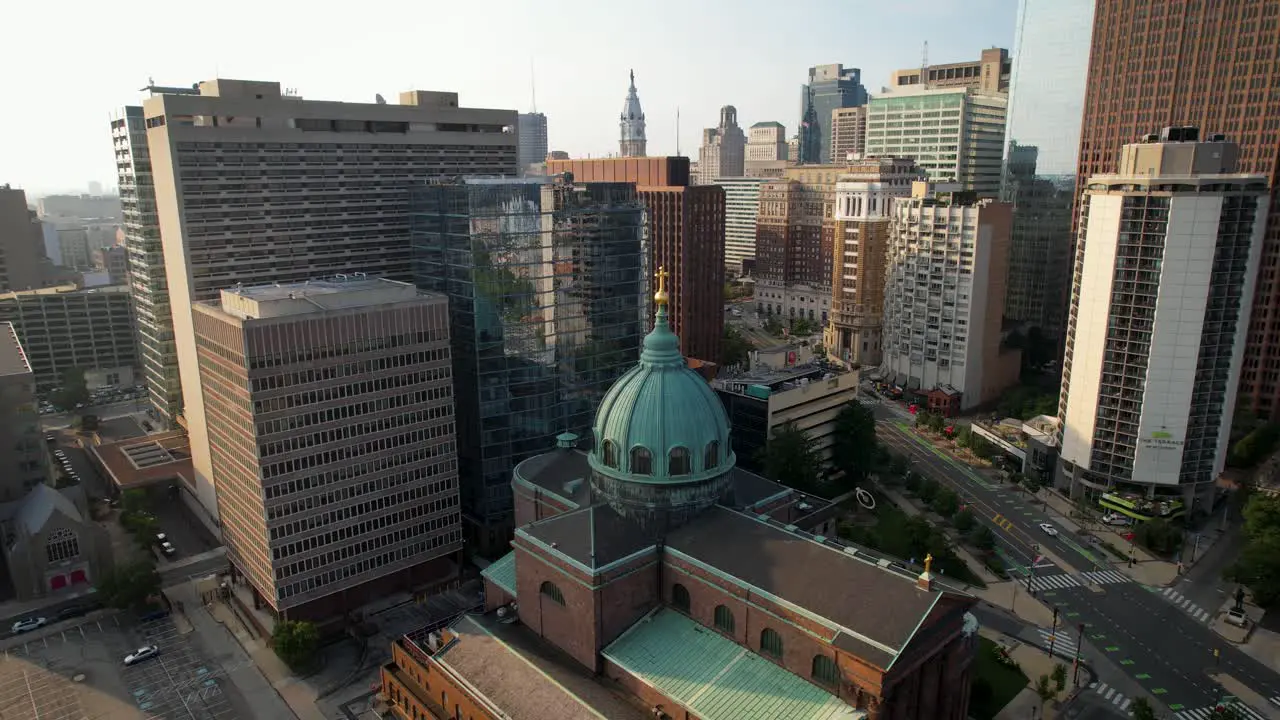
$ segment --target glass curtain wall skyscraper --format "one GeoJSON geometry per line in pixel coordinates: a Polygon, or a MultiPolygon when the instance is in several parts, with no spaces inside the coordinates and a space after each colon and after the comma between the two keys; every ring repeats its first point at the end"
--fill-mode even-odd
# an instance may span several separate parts
{"type": "Polygon", "coordinates": [[[856,68],[846,68],[839,63],[811,67],[808,72],[809,83],[803,86],[800,108],[800,151],[798,160],[802,164],[826,164],[831,162],[831,132],[832,114],[835,109],[866,105],[869,96],[861,81],[861,70],[856,68]]]}
{"type": "Polygon", "coordinates": [[[419,288],[447,294],[449,300],[464,529],[479,552],[502,554],[513,526],[511,472],[516,464],[547,449],[563,431],[587,438],[596,406],[613,382],[637,363],[648,314],[648,272],[644,239],[644,207],[631,183],[570,183],[561,178],[518,180],[482,180],[421,186],[412,192],[413,273],[419,288]]]}
{"type": "Polygon", "coordinates": [[[1053,358],[1062,334],[1070,279],[1059,270],[1069,264],[1076,161],[1078,149],[1094,7],[1092,0],[1064,0],[1048,3],[1021,0],[1013,56],[1001,198],[1015,205],[1005,317],[1020,324],[1028,335],[1026,360],[1032,363],[1053,358]]]}

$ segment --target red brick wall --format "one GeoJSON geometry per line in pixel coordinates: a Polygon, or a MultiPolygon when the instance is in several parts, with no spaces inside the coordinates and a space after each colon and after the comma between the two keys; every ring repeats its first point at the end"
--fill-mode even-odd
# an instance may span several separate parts
{"type": "Polygon", "coordinates": [[[392,662],[406,678],[397,678],[386,664],[380,671],[383,691],[402,712],[404,717],[436,717],[443,708],[449,717],[454,717],[455,706],[461,717],[471,720],[499,720],[486,711],[445,673],[429,661],[426,665],[421,663],[398,643],[392,643],[392,662]]]}
{"type": "Polygon", "coordinates": [[[590,581],[575,569],[569,568],[556,558],[548,557],[535,547],[528,546],[517,538],[515,545],[518,569],[517,592],[520,617],[522,623],[593,671],[597,669],[597,647],[598,627],[594,593],[589,586],[590,581]],[[564,605],[558,604],[541,591],[543,583],[549,581],[559,589],[564,600],[564,605]]]}
{"type": "Polygon", "coordinates": [[[605,659],[602,670],[603,674],[612,679],[629,692],[637,697],[647,706],[651,708],[658,707],[673,720],[698,720],[698,716],[689,712],[684,708],[651,686],[643,682],[628,672],[609,661],[605,659]]]}
{"type": "Polygon", "coordinates": [[[647,555],[608,575],[599,582],[605,585],[596,591],[600,616],[599,648],[603,648],[614,640],[623,632],[658,605],[659,564],[656,553],[647,555]]]}
{"type": "Polygon", "coordinates": [[[536,521],[555,516],[576,509],[549,495],[529,488],[518,483],[513,482],[515,528],[521,527],[536,521]]]}
{"type": "Polygon", "coordinates": [[[487,578],[484,579],[485,603],[484,611],[487,612],[494,610],[515,600],[516,599],[487,578]]]}

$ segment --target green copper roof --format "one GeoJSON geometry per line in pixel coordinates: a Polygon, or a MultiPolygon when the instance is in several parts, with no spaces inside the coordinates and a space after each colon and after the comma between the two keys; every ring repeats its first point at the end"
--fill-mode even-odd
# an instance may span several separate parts
{"type": "Polygon", "coordinates": [[[616,382],[599,405],[594,425],[595,443],[589,459],[593,470],[626,481],[644,483],[693,482],[727,473],[736,461],[729,442],[729,422],[722,403],[707,382],[688,367],[679,349],[679,339],[669,326],[666,304],[659,304],[654,327],[644,340],[640,363],[616,382]],[[670,464],[672,453],[688,453],[687,471],[673,473],[683,463],[670,464]],[[642,473],[636,458],[641,452],[650,455],[649,472],[642,473]]]}
{"type": "Polygon", "coordinates": [[[482,576],[492,582],[501,589],[512,596],[516,596],[516,574],[515,551],[513,550],[492,563],[481,572],[482,576]]]}
{"type": "Polygon", "coordinates": [[[638,622],[602,652],[606,658],[655,688],[703,720],[859,720],[867,716],[815,685],[675,611],[664,608],[638,622]]]}

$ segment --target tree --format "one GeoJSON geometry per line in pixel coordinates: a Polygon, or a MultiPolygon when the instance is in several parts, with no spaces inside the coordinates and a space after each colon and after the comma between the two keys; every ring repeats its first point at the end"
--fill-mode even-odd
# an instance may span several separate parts
{"type": "Polygon", "coordinates": [[[959,497],[955,492],[948,488],[940,488],[936,494],[931,505],[932,509],[939,515],[945,518],[953,515],[959,510],[959,497]]]}
{"type": "Polygon", "coordinates": [[[937,495],[940,487],[936,481],[930,478],[926,477],[922,479],[918,493],[918,496],[927,504],[931,504],[933,500],[937,495]]]}
{"type": "Polygon", "coordinates": [[[143,607],[148,598],[159,592],[161,579],[151,560],[142,560],[120,565],[102,575],[97,584],[97,588],[106,604],[121,609],[134,609],[143,607]]]}
{"type": "Polygon", "coordinates": [[[905,476],[908,472],[910,467],[907,459],[900,455],[893,455],[889,465],[889,469],[890,473],[900,476],[905,476]]]}
{"type": "Polygon", "coordinates": [[[1041,715],[1043,715],[1043,709],[1045,704],[1056,697],[1057,692],[1052,686],[1050,677],[1046,674],[1041,674],[1037,679],[1034,689],[1041,703],[1041,715]]]}
{"type": "Polygon", "coordinates": [[[1257,493],[1250,496],[1243,509],[1245,544],[1237,560],[1227,571],[1226,578],[1244,585],[1252,592],[1254,602],[1265,609],[1280,604],[1280,498],[1257,493]]]}
{"type": "Polygon", "coordinates": [[[61,376],[62,385],[53,395],[51,399],[54,405],[64,410],[74,409],[78,404],[87,403],[90,397],[82,368],[72,367],[65,370],[61,376]]]}
{"type": "Polygon", "coordinates": [[[969,426],[965,425],[960,427],[955,436],[955,441],[958,447],[969,447],[973,437],[972,432],[969,426]]]}
{"type": "Polygon", "coordinates": [[[1133,720],[1156,720],[1155,712],[1147,698],[1143,697],[1135,698],[1130,708],[1130,714],[1133,720]]]}
{"type": "Polygon", "coordinates": [[[805,432],[793,423],[786,423],[776,428],[768,444],[762,451],[760,461],[767,477],[795,489],[818,495],[826,496],[828,489],[821,462],[813,441],[805,432]]]}
{"type": "Polygon", "coordinates": [[[777,316],[770,315],[766,319],[763,326],[766,332],[775,336],[782,336],[783,332],[783,327],[782,323],[777,316]]]}
{"type": "Polygon", "coordinates": [[[276,623],[272,636],[272,645],[277,655],[293,670],[304,669],[314,664],[316,653],[319,647],[319,636],[316,626],[310,622],[282,620],[276,623]]]}
{"type": "Polygon", "coordinates": [[[834,466],[845,473],[846,490],[864,481],[873,468],[877,452],[875,417],[871,411],[859,402],[849,402],[841,408],[835,419],[833,434],[832,457],[834,466]]]}
{"type": "Polygon", "coordinates": [[[994,551],[996,546],[996,538],[993,531],[989,527],[983,526],[978,526],[971,532],[969,540],[974,547],[984,554],[988,554],[994,551]]]}
{"type": "Polygon", "coordinates": [[[1168,554],[1175,552],[1180,546],[1182,542],[1182,532],[1165,519],[1156,518],[1140,524],[1135,531],[1135,540],[1140,544],[1157,553],[1168,554]]]}
{"type": "Polygon", "coordinates": [[[956,530],[963,535],[968,535],[974,528],[976,524],[976,520],[972,512],[966,509],[958,512],[953,518],[952,523],[956,530]]]}
{"type": "Polygon", "coordinates": [[[726,325],[724,329],[721,352],[720,363],[724,368],[736,365],[743,365],[747,363],[752,346],[741,334],[736,328],[726,325]]]}
{"type": "Polygon", "coordinates": [[[1275,450],[1277,443],[1280,439],[1280,423],[1267,423],[1256,428],[1250,432],[1232,446],[1228,455],[1227,464],[1234,467],[1251,467],[1262,461],[1275,450]]]}
{"type": "Polygon", "coordinates": [[[1052,670],[1051,677],[1057,692],[1064,692],[1066,685],[1066,679],[1067,673],[1065,664],[1059,663],[1055,663],[1052,670]]]}
{"type": "Polygon", "coordinates": [[[989,442],[983,438],[978,436],[971,436],[968,446],[972,453],[980,459],[989,459],[995,454],[996,448],[989,442]]]}
{"type": "Polygon", "coordinates": [[[919,474],[908,470],[903,477],[904,481],[904,485],[909,493],[918,494],[922,488],[923,480],[919,474]]]}

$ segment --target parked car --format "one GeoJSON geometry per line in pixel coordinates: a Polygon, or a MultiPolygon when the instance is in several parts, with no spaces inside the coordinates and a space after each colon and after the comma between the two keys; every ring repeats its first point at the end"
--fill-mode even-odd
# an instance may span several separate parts
{"type": "Polygon", "coordinates": [[[152,645],[138,648],[124,658],[124,665],[131,666],[138,663],[157,656],[160,652],[158,646],[152,645]]]}
{"type": "Polygon", "coordinates": [[[169,542],[165,541],[160,544],[160,548],[162,553],[167,557],[173,556],[176,552],[176,548],[169,542]]]}
{"type": "Polygon", "coordinates": [[[1052,524],[1046,523],[1039,524],[1039,528],[1048,535],[1056,537],[1060,533],[1052,524]]]}
{"type": "Polygon", "coordinates": [[[40,628],[47,624],[47,619],[43,617],[35,617],[17,620],[11,627],[13,634],[19,634],[31,631],[40,628]]]}
{"type": "Polygon", "coordinates": [[[55,616],[55,622],[77,618],[86,615],[90,610],[89,606],[81,605],[74,605],[61,609],[55,616]]]}
{"type": "Polygon", "coordinates": [[[1102,522],[1109,525],[1120,526],[1128,526],[1133,524],[1133,519],[1118,513],[1108,513],[1102,516],[1102,522]]]}

